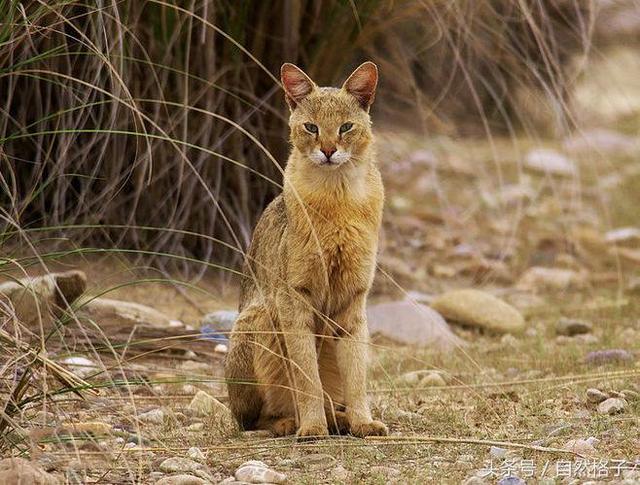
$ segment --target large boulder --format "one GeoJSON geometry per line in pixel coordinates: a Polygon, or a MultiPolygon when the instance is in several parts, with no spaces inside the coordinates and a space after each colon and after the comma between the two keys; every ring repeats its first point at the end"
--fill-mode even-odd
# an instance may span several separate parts
{"type": "Polygon", "coordinates": [[[158,310],[142,304],[127,301],[105,298],[94,298],[85,303],[79,311],[85,315],[96,321],[101,321],[104,326],[108,326],[105,322],[115,322],[121,324],[130,325],[142,324],[154,327],[163,327],[182,326],[181,322],[172,319],[158,310]]]}
{"type": "Polygon", "coordinates": [[[441,314],[449,321],[497,333],[519,333],[525,330],[525,320],[517,309],[505,302],[485,292],[472,289],[465,289],[446,292],[435,299],[432,303],[432,307],[441,314]]]}
{"type": "Polygon", "coordinates": [[[23,323],[27,324],[36,322],[40,320],[49,321],[52,314],[58,314],[82,295],[86,288],[86,275],[80,271],[69,271],[61,273],[53,273],[37,277],[28,277],[15,281],[11,281],[0,284],[0,316],[14,316],[23,323]]]}
{"type": "Polygon", "coordinates": [[[463,344],[462,340],[453,333],[444,319],[440,314],[427,306],[409,301],[396,301],[369,306],[367,313],[369,329],[371,334],[381,336],[402,344],[446,350],[463,344]]]}

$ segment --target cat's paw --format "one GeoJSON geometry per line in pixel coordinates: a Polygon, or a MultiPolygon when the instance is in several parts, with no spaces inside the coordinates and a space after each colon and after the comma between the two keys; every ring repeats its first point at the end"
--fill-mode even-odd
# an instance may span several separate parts
{"type": "Polygon", "coordinates": [[[326,424],[302,424],[298,430],[296,436],[299,441],[310,441],[324,438],[329,436],[328,428],[327,428],[326,424]]]}
{"type": "Polygon", "coordinates": [[[336,411],[331,413],[327,412],[326,416],[329,429],[330,433],[339,435],[348,434],[350,427],[348,418],[345,412],[341,411],[336,411]]]}
{"type": "Polygon", "coordinates": [[[352,423],[350,427],[350,431],[352,435],[358,437],[363,438],[367,436],[384,436],[388,435],[388,429],[386,425],[380,421],[372,420],[372,421],[357,423],[352,423]]]}
{"type": "Polygon", "coordinates": [[[276,437],[280,437],[287,436],[295,434],[296,430],[296,423],[294,417],[285,417],[277,420],[273,423],[271,427],[272,431],[276,437]]]}

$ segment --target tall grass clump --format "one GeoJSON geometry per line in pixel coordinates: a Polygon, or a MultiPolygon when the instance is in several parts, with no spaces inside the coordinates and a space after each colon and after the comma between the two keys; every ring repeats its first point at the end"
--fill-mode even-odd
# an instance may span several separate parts
{"type": "Polygon", "coordinates": [[[20,228],[49,227],[48,235],[72,236],[74,244],[141,249],[234,264],[243,256],[218,244],[219,239],[239,249],[247,245],[257,215],[279,189],[281,167],[286,155],[286,116],[277,76],[282,61],[298,62],[320,83],[335,83],[361,59],[371,58],[381,66],[383,83],[380,91],[378,124],[391,119],[438,132],[488,134],[496,130],[533,129],[522,97],[544,99],[562,126],[567,119],[572,76],[564,67],[569,54],[588,50],[592,17],[589,1],[565,0],[364,1],[360,2],[287,0],[264,2],[150,0],[100,3],[72,0],[59,2],[9,1],[0,5],[0,201],[4,221],[13,220],[20,228]],[[173,229],[169,231],[140,230],[141,226],[173,229]]]}

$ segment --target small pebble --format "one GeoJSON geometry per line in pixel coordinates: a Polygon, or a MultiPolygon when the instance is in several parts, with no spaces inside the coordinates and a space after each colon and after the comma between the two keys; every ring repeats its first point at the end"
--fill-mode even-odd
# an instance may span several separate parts
{"type": "Polygon", "coordinates": [[[235,472],[235,478],[239,481],[251,483],[274,483],[276,484],[285,483],[286,479],[286,475],[270,469],[262,461],[252,460],[242,464],[235,472]]]}
{"type": "Polygon", "coordinates": [[[193,423],[187,427],[187,431],[194,432],[198,432],[203,431],[204,427],[204,423],[200,422],[197,422],[193,423]]]}
{"type": "Polygon", "coordinates": [[[586,392],[588,402],[596,404],[600,403],[604,401],[608,398],[607,394],[603,393],[603,392],[596,388],[589,388],[586,392]]]}
{"type": "Polygon", "coordinates": [[[562,447],[566,450],[588,456],[592,456],[595,455],[596,451],[594,447],[591,443],[586,440],[582,439],[571,439],[562,447]]]}
{"type": "Polygon", "coordinates": [[[588,439],[584,440],[592,446],[595,447],[600,441],[599,439],[592,436],[593,437],[586,438],[588,439]]]}
{"type": "Polygon", "coordinates": [[[507,476],[509,477],[500,478],[502,479],[498,480],[497,485],[526,485],[526,482],[522,479],[516,476],[507,476]]]}
{"type": "Polygon", "coordinates": [[[218,353],[222,353],[225,354],[228,352],[228,348],[227,345],[219,343],[214,347],[214,351],[218,353]]]}
{"type": "Polygon", "coordinates": [[[624,399],[620,398],[609,398],[602,402],[598,405],[597,410],[599,414],[607,415],[611,415],[623,412],[625,409],[627,403],[624,399]]]}
{"type": "Polygon", "coordinates": [[[187,452],[187,456],[191,459],[200,462],[205,462],[206,458],[203,452],[197,447],[191,447],[187,452]]]}
{"type": "Polygon", "coordinates": [[[138,415],[138,419],[143,422],[153,424],[162,424],[164,421],[165,415],[163,410],[159,408],[156,408],[138,415]]]}
{"type": "Polygon", "coordinates": [[[491,457],[496,459],[500,459],[505,457],[507,450],[503,448],[495,446],[491,446],[489,452],[491,457]]]}
{"type": "Polygon", "coordinates": [[[585,334],[592,331],[592,324],[589,322],[581,320],[565,318],[560,318],[556,325],[556,332],[558,335],[573,336],[581,334],[585,334]]]}
{"type": "Polygon", "coordinates": [[[165,473],[186,472],[192,472],[196,470],[202,469],[203,465],[194,461],[190,459],[179,457],[172,457],[166,459],[160,463],[159,469],[165,473]]]}
{"type": "Polygon", "coordinates": [[[165,477],[155,482],[155,485],[203,485],[207,483],[204,479],[192,475],[186,474],[179,474],[165,477]]]}
{"type": "Polygon", "coordinates": [[[420,381],[419,386],[422,387],[431,387],[446,386],[446,382],[440,373],[435,372],[431,372],[424,376],[420,381]]]}

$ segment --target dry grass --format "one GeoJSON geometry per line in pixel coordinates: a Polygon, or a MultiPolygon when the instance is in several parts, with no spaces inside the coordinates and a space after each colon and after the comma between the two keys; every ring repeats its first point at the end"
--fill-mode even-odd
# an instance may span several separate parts
{"type": "MultiPolygon", "coordinates": [[[[60,470],[76,460],[76,474],[86,481],[152,483],[151,474],[165,456],[186,456],[189,447],[198,446],[207,456],[206,463],[215,479],[225,478],[247,459],[260,459],[287,474],[292,483],[335,483],[367,481],[385,483],[385,471],[373,466],[388,466],[401,472],[401,483],[429,482],[456,483],[490,465],[489,446],[508,449],[506,460],[493,459],[494,473],[506,473],[510,462],[526,468],[532,459],[538,476],[548,463],[547,476],[556,476],[556,466],[583,458],[559,450],[569,439],[598,437],[597,458],[614,466],[614,460],[633,460],[637,453],[638,401],[631,401],[623,415],[601,416],[586,402],[585,389],[594,386],[609,392],[637,388],[639,372],[636,362],[593,366],[583,363],[587,351],[605,348],[622,348],[638,353],[638,305],[624,286],[636,271],[629,266],[613,279],[603,280],[598,276],[615,270],[617,262],[605,253],[574,252],[575,264],[588,266],[590,276],[601,283],[559,293],[541,292],[534,306],[523,308],[528,317],[528,332],[519,338],[503,338],[458,330],[469,345],[463,350],[444,354],[374,341],[370,396],[375,414],[391,426],[392,436],[383,440],[333,439],[310,444],[297,444],[291,439],[277,439],[241,434],[189,414],[185,409],[196,389],[203,389],[224,401],[226,394],[219,365],[209,343],[195,342],[192,334],[169,336],[166,330],[155,336],[145,335],[143,329],[125,329],[103,325],[102,332],[83,335],[91,326],[71,323],[65,335],[50,340],[46,348],[58,358],[78,351],[99,362],[99,373],[87,380],[101,393],[98,399],[33,400],[14,416],[13,425],[25,434],[13,434],[15,449],[29,453],[29,443],[39,442],[45,460],[54,460],[60,470]],[[555,337],[554,324],[560,315],[591,320],[595,326],[591,339],[555,337]],[[444,370],[447,386],[431,388],[409,386],[397,379],[402,373],[423,369],[444,370]],[[166,411],[163,425],[140,424],[134,416],[159,407],[166,411]],[[111,434],[73,432],[74,424],[96,421],[107,423],[111,434]],[[44,408],[56,415],[52,428],[41,420],[44,408]],[[205,431],[191,431],[188,426],[203,421],[205,431]],[[118,438],[143,444],[129,449],[118,438]]],[[[471,285],[491,291],[502,289],[504,298],[516,302],[521,293],[491,273],[434,277],[432,271],[435,261],[456,268],[459,262],[449,256],[453,244],[486,245],[485,251],[505,248],[500,236],[482,222],[508,220],[515,230],[505,263],[513,279],[541,254],[554,258],[553,265],[566,260],[566,245],[559,244],[553,256],[536,242],[549,240],[548,217],[515,225],[511,206],[481,205],[465,217],[464,233],[456,233],[455,218],[448,229],[442,220],[427,219],[417,231],[410,218],[424,218],[423,201],[429,200],[432,189],[451,207],[466,206],[479,188],[495,180],[490,144],[460,142],[446,147],[453,160],[462,160],[455,170],[442,158],[437,173],[446,179],[432,188],[405,183],[425,168],[411,163],[403,176],[400,163],[426,147],[424,140],[387,132],[380,137],[386,147],[383,168],[390,196],[382,261],[402,253],[404,261],[417,265],[409,279],[400,266],[383,266],[402,288],[436,292],[452,287],[471,285]],[[409,240],[438,238],[441,233],[457,242],[433,243],[427,250],[409,240]],[[468,170],[479,165],[484,168],[471,177],[468,170]]],[[[89,292],[151,304],[194,325],[204,311],[235,305],[234,286],[206,278],[193,287],[176,278],[163,282],[148,278],[148,268],[133,268],[126,257],[99,262],[90,256],[83,262],[66,256],[67,263],[86,268],[93,284],[89,292]]],[[[570,200],[572,184],[530,173],[522,179],[512,145],[496,142],[505,175],[504,184],[530,184],[538,195],[527,202],[528,211],[541,211],[550,201],[570,200]],[[542,187],[560,183],[552,193],[542,187]]],[[[597,198],[572,207],[563,217],[589,216],[598,232],[625,223],[626,206],[637,203],[630,179],[619,189],[625,200],[605,213],[597,198]]],[[[390,298],[399,295],[383,273],[378,274],[375,298],[390,298]]],[[[583,191],[594,191],[608,172],[600,179],[585,177],[581,184],[583,191]]],[[[624,157],[612,160],[617,170],[634,165],[624,157]]],[[[37,393],[41,382],[36,373],[26,394],[37,393]]],[[[555,241],[562,241],[567,231],[555,229],[555,241]]],[[[50,378],[50,389],[65,389],[50,378]]],[[[579,163],[586,168],[591,162],[586,158],[579,163]]]]}
{"type": "MultiPolygon", "coordinates": [[[[564,104],[572,73],[564,70],[569,53],[588,51],[592,16],[587,4],[579,1],[533,1],[393,2],[374,0],[359,3],[294,1],[248,3],[196,1],[188,6],[157,0],[149,2],[121,2],[98,7],[90,2],[3,2],[0,31],[0,92],[4,93],[0,131],[0,201],[5,208],[2,227],[51,227],[45,237],[69,234],[62,227],[72,226],[75,245],[139,249],[237,265],[242,255],[207,237],[212,235],[239,250],[246,247],[257,215],[279,189],[280,167],[286,155],[287,124],[277,74],[283,60],[299,62],[322,84],[338,83],[357,61],[367,56],[380,64],[382,72],[378,119],[401,120],[411,125],[448,133],[464,130],[486,135],[520,126],[533,131],[521,93],[553,106],[553,112],[563,121],[569,113],[564,104]],[[140,230],[140,226],[175,229],[171,231],[140,230]]],[[[189,262],[156,258],[163,265],[186,270],[189,262]]]]}
{"type": "MultiPolygon", "coordinates": [[[[246,459],[260,459],[287,473],[292,483],[387,482],[380,464],[400,470],[402,483],[456,483],[487,464],[490,444],[510,448],[508,459],[533,459],[538,467],[575,457],[557,450],[570,438],[599,437],[599,459],[634,459],[640,450],[637,438],[638,401],[618,416],[600,416],[585,401],[584,390],[591,385],[614,391],[637,388],[638,364],[588,367],[583,360],[587,350],[620,347],[638,353],[638,309],[628,284],[638,267],[588,235],[637,222],[638,178],[633,156],[592,153],[579,159],[580,176],[568,179],[538,176],[522,169],[524,153],[541,143],[558,149],[557,141],[537,138],[546,133],[562,133],[576,122],[568,101],[585,53],[591,53],[592,3],[575,0],[389,2],[291,1],[255,3],[213,2],[172,3],[157,0],[96,5],[79,1],[2,3],[0,13],[0,109],[0,277],[4,280],[71,267],[87,269],[90,295],[121,298],[149,304],[195,328],[165,329],[129,328],[81,317],[82,300],[49,323],[46,307],[39,322],[20,322],[7,306],[0,311],[0,451],[39,460],[71,481],[106,483],[152,483],[161,458],[184,455],[191,445],[203,449],[213,478],[223,479],[246,459]],[[530,265],[549,264],[587,271],[586,287],[539,295],[536,305],[523,307],[531,331],[517,340],[460,331],[470,346],[448,355],[374,342],[371,393],[375,413],[389,424],[393,435],[383,440],[334,439],[311,444],[232,433],[204,419],[205,432],[187,428],[200,420],[184,410],[197,387],[225,400],[220,357],[195,329],[204,312],[235,306],[237,267],[259,211],[279,188],[280,162],[285,155],[286,119],[275,73],[283,60],[300,62],[321,83],[334,83],[364,56],[377,61],[383,74],[375,122],[406,123],[437,136],[424,137],[396,129],[382,133],[380,144],[388,196],[382,254],[373,299],[400,298],[410,289],[433,293],[460,286],[480,287],[518,303],[513,284],[530,265]],[[552,329],[559,315],[587,318],[596,323],[592,341],[557,339],[552,329]],[[405,371],[436,368],[447,372],[447,387],[409,388],[396,379],[405,371]],[[95,372],[80,380],[56,363],[67,355],[86,355],[96,363],[95,372]],[[162,425],[143,424],[135,416],[158,406],[166,411],[162,425]],[[416,150],[432,150],[437,165],[416,163],[416,150]],[[473,248],[470,261],[455,255],[459,245],[473,248]],[[530,105],[542,106],[542,130],[530,105]],[[77,425],[96,421],[107,424],[88,430],[77,425]],[[514,187],[525,189],[525,196],[510,198],[514,187]],[[481,138],[457,139],[459,133],[473,133],[481,138]]],[[[582,102],[592,91],[578,89],[582,102]]]]}

